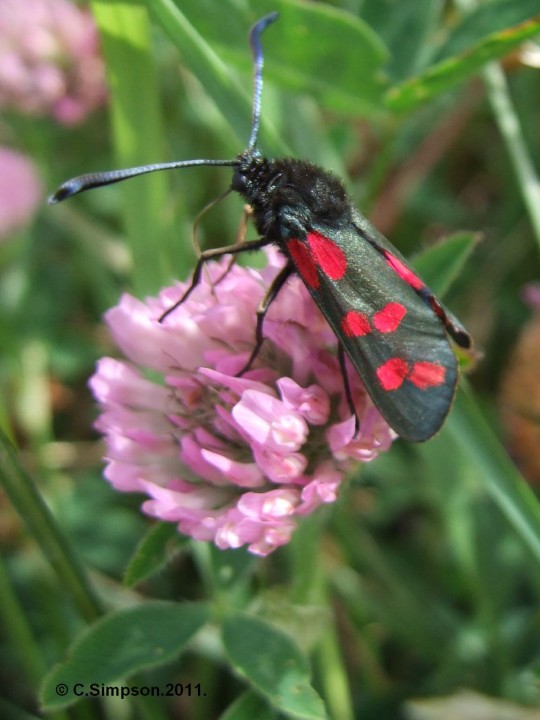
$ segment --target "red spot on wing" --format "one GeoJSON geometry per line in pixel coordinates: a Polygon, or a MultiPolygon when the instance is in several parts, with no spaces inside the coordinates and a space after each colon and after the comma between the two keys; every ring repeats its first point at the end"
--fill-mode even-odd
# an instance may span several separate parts
{"type": "Polygon", "coordinates": [[[415,275],[411,269],[407,267],[404,263],[388,251],[384,250],[384,255],[389,266],[406,282],[415,290],[420,290],[425,287],[424,283],[419,277],[415,275]]]}
{"type": "Polygon", "coordinates": [[[342,318],[341,325],[344,333],[350,337],[357,337],[369,334],[371,330],[370,324],[368,319],[364,314],[359,311],[352,310],[347,312],[345,316],[342,318]]]}
{"type": "Polygon", "coordinates": [[[406,361],[400,358],[391,358],[381,365],[376,371],[380,384],[385,391],[395,390],[399,388],[407,377],[410,369],[406,361]]]}
{"type": "Polygon", "coordinates": [[[407,310],[402,304],[395,302],[390,302],[373,316],[373,326],[381,333],[390,333],[396,331],[407,312],[407,310]]]}
{"type": "Polygon", "coordinates": [[[314,261],[323,273],[332,280],[339,280],[345,275],[347,268],[347,260],[344,252],[335,242],[320,233],[314,232],[309,232],[306,239],[314,261]]]}
{"type": "Polygon", "coordinates": [[[446,373],[446,368],[438,363],[433,363],[425,361],[420,361],[415,363],[412,371],[408,379],[417,387],[422,390],[427,388],[444,384],[446,373]]]}
{"type": "Polygon", "coordinates": [[[315,289],[319,287],[320,283],[316,266],[313,257],[308,248],[304,243],[297,239],[290,239],[287,243],[287,248],[293,260],[304,283],[310,288],[315,289]]]}

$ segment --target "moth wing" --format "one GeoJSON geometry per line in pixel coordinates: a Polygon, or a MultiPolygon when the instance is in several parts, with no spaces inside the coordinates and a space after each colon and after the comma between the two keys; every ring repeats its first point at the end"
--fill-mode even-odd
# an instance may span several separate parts
{"type": "MultiPolygon", "coordinates": [[[[455,392],[458,376],[457,361],[440,318],[409,283],[395,271],[383,254],[359,234],[353,223],[340,227],[312,227],[304,240],[292,239],[286,242],[286,248],[296,268],[360,376],[373,401],[392,428],[403,438],[412,441],[425,441],[439,430],[449,412],[455,392]]],[[[385,238],[385,247],[398,257],[397,252],[385,238]]]]}

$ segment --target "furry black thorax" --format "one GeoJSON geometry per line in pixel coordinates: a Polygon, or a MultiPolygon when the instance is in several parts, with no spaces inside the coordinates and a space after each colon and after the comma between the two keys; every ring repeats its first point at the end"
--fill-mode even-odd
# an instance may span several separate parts
{"type": "Polygon", "coordinates": [[[239,164],[233,175],[232,189],[238,192],[252,207],[256,227],[261,236],[273,239],[278,242],[292,235],[305,235],[306,229],[310,227],[347,222],[351,219],[351,204],[341,180],[331,173],[307,161],[290,158],[268,159],[257,153],[247,152],[238,156],[239,164]]]}

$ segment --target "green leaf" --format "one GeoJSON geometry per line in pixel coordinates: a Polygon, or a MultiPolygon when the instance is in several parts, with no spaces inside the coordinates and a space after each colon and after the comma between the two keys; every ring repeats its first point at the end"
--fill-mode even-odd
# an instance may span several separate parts
{"type": "Polygon", "coordinates": [[[451,285],[460,274],[471,254],[479,239],[478,234],[467,232],[460,232],[451,235],[422,253],[413,260],[414,267],[435,294],[442,297],[447,293],[451,285]]]}
{"type": "MultiPolygon", "coordinates": [[[[39,716],[33,713],[28,712],[18,707],[12,703],[0,697],[0,713],[2,718],[8,718],[11,720],[42,720],[42,716],[39,716]]],[[[57,720],[54,718],[50,720],[57,720]]],[[[63,720],[59,718],[58,720],[63,720]]]]}
{"type": "MultiPolygon", "coordinates": [[[[355,16],[324,4],[299,2],[292,0],[276,0],[269,6],[267,0],[254,0],[249,3],[239,3],[234,0],[222,0],[219,13],[215,13],[215,4],[213,0],[155,0],[146,0],[148,7],[181,51],[184,60],[204,86],[242,141],[248,137],[251,121],[251,97],[238,89],[229,71],[230,64],[238,65],[251,74],[252,58],[246,35],[252,24],[273,9],[280,13],[280,19],[264,33],[265,78],[276,82],[289,89],[315,94],[324,105],[335,110],[354,113],[380,111],[385,81],[380,68],[388,56],[384,45],[368,25],[355,16]],[[339,67],[339,82],[336,82],[336,67],[339,67]]],[[[272,152],[282,152],[284,148],[274,147],[269,137],[272,152]]],[[[266,123],[263,112],[262,127],[266,123]]]]}
{"type": "Polygon", "coordinates": [[[145,668],[159,666],[177,657],[190,639],[208,619],[209,608],[203,603],[179,603],[152,601],[142,606],[122,610],[108,615],[83,632],[71,648],[67,659],[53,668],[44,681],[40,697],[43,708],[47,711],[63,708],[76,702],[79,698],[75,691],[88,691],[90,683],[110,683],[122,680],[145,668]],[[57,690],[58,684],[66,684],[67,694],[59,696],[57,690]]]}
{"type": "Polygon", "coordinates": [[[125,586],[132,587],[164,568],[171,558],[167,548],[173,541],[178,549],[187,542],[187,537],[180,536],[174,523],[163,522],[152,525],[149,530],[139,543],[125,571],[124,582],[125,586]]]}
{"type": "Polygon", "coordinates": [[[439,61],[451,56],[464,52],[470,47],[482,41],[484,37],[504,30],[533,18],[538,15],[539,9],[538,0],[504,0],[500,2],[490,2],[475,9],[465,15],[461,22],[454,28],[445,41],[437,50],[432,58],[432,62],[439,61]]]}
{"type": "Polygon", "coordinates": [[[438,35],[444,8],[444,0],[415,0],[415,2],[395,2],[395,0],[362,0],[361,7],[362,18],[377,32],[390,51],[390,58],[385,70],[396,83],[420,70],[425,63],[426,48],[430,46],[432,37],[438,35]]]}
{"type": "Polygon", "coordinates": [[[253,688],[265,695],[276,709],[292,718],[311,720],[326,718],[324,707],[321,699],[310,684],[310,673],[308,661],[288,635],[262,619],[243,613],[234,613],[226,618],[223,624],[223,639],[225,650],[235,670],[249,681],[253,688]]]}
{"type": "Polygon", "coordinates": [[[409,79],[403,83],[390,89],[386,97],[386,106],[393,111],[409,110],[438,96],[467,79],[488,62],[501,57],[528,38],[540,32],[540,15],[512,27],[490,34],[460,54],[446,59],[432,66],[422,74],[409,79]]]}
{"type": "Polygon", "coordinates": [[[258,720],[277,720],[278,715],[261,696],[251,691],[246,691],[220,716],[219,720],[253,720],[255,717],[258,720]]]}

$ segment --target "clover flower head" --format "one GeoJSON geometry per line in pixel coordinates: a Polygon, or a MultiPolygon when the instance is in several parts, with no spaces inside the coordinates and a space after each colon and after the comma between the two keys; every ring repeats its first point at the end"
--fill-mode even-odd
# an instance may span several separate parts
{"type": "Polygon", "coordinates": [[[142,302],[127,294],[105,316],[115,342],[127,359],[102,358],[89,384],[102,410],[95,426],[105,435],[107,448],[106,478],[119,491],[145,493],[144,512],[155,518],[176,523],[180,532],[198,540],[212,541],[221,549],[247,546],[250,552],[263,556],[289,541],[299,518],[336,499],[345,474],[356,461],[369,462],[389,447],[396,436],[375,408],[354,370],[349,375],[361,429],[355,436],[355,423],[345,397],[334,335],[299,278],[291,278],[270,307],[264,322],[264,343],[252,368],[238,377],[253,349],[257,307],[284,260],[271,248],[263,271],[230,265],[227,259],[207,264],[202,280],[189,297],[160,324],[159,316],[182,296],[189,284],[179,283],[142,302]]]}

